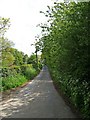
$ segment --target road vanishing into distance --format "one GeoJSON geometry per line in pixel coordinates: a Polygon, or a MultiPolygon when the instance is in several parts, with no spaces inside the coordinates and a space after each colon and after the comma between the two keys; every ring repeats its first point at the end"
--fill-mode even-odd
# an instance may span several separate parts
{"type": "Polygon", "coordinates": [[[4,99],[4,100],[0,102],[1,116],[1,118],[5,118],[3,117],[10,118],[76,118],[76,117],[75,113],[73,113],[70,107],[66,104],[64,100],[58,93],[54,87],[53,82],[51,79],[49,72],[47,67],[45,65],[41,71],[39,75],[25,86],[22,88],[20,88],[13,92],[12,93],[8,99],[4,99]]]}

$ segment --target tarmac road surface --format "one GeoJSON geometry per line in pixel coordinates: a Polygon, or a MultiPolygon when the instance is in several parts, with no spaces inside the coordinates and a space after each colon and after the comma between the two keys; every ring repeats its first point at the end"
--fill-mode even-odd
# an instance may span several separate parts
{"type": "Polygon", "coordinates": [[[65,101],[63,99],[58,93],[54,87],[53,82],[51,79],[49,72],[47,67],[45,66],[37,77],[30,82],[24,87],[19,89],[20,90],[15,91],[15,93],[7,100],[3,100],[2,103],[0,103],[2,106],[0,109],[2,110],[1,115],[2,119],[3,117],[18,118],[76,118],[76,115],[72,112],[70,107],[66,105],[65,101]]]}

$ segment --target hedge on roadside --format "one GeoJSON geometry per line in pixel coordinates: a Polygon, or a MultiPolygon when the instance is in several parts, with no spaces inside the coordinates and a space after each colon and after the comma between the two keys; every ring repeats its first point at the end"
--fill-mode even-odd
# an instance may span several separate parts
{"type": "Polygon", "coordinates": [[[25,76],[27,76],[25,77],[29,80],[34,78],[34,76],[36,76],[38,72],[38,70],[37,72],[35,68],[33,68],[32,64],[26,64],[24,65],[23,65],[19,68],[21,68],[21,73],[25,76]]]}
{"type": "Polygon", "coordinates": [[[2,79],[2,89],[3,91],[13,88],[17,87],[25,83],[26,81],[27,83],[27,81],[26,77],[19,74],[18,74],[14,76],[10,76],[3,78],[2,79]]]}
{"type": "Polygon", "coordinates": [[[0,68],[1,72],[1,76],[4,77],[13,76],[19,73],[21,73],[21,71],[20,66],[13,66],[11,67],[4,67],[0,68]]]}
{"type": "Polygon", "coordinates": [[[6,67],[0,68],[1,73],[0,84],[0,91],[4,90],[4,91],[9,89],[14,88],[21,85],[29,80],[33,79],[38,73],[39,72],[34,69],[36,68],[33,68],[32,64],[24,64],[26,65],[16,66],[6,67]]]}
{"type": "Polygon", "coordinates": [[[17,75],[18,73],[26,76],[27,78],[28,76],[30,80],[29,73],[31,75],[31,79],[34,74],[35,76],[38,71],[36,72],[35,68],[33,68],[32,64],[26,64],[24,65],[18,66],[4,67],[0,68],[1,72],[1,77],[5,77],[17,75]]]}

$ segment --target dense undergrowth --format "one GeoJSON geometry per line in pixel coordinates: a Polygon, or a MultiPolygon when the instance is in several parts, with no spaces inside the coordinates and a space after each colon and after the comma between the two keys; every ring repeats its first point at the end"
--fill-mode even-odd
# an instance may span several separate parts
{"type": "Polygon", "coordinates": [[[34,68],[33,67],[31,64],[27,64],[25,65],[18,66],[6,67],[2,67],[1,70],[0,87],[0,91],[4,91],[12,88],[15,88],[25,83],[26,82],[27,82],[31,80],[39,73],[40,69],[38,70],[37,70],[34,68]]]}

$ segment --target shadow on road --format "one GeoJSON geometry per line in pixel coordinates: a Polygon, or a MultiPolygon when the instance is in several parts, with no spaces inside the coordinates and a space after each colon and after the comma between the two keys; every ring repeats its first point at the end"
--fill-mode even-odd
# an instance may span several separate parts
{"type": "Polygon", "coordinates": [[[2,117],[19,118],[76,118],[75,114],[71,111],[70,107],[66,105],[66,104],[60,95],[58,94],[53,85],[53,83],[50,76],[47,66],[44,66],[39,75],[33,80],[29,83],[23,88],[19,89],[20,90],[15,91],[14,95],[11,95],[10,99],[2,101],[0,104],[0,110],[2,111],[1,115],[2,117]]]}

